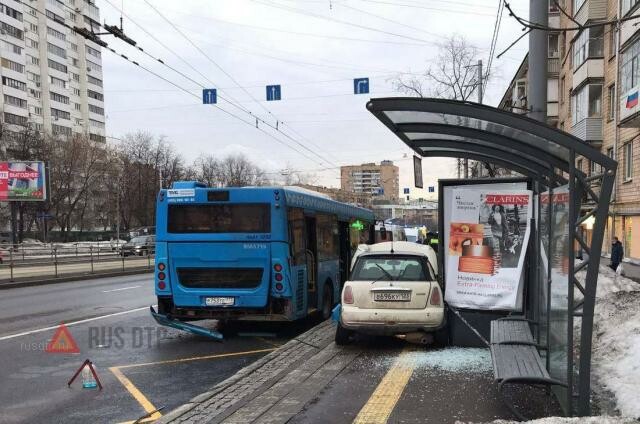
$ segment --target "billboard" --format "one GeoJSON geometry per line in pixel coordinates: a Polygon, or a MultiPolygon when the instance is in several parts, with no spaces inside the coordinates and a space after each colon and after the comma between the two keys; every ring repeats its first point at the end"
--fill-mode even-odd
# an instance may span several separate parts
{"type": "Polygon", "coordinates": [[[532,192],[526,189],[526,183],[510,184],[495,184],[444,187],[444,238],[445,300],[453,306],[478,310],[521,310],[522,296],[523,265],[530,232],[529,226],[532,213],[532,192]]]}
{"type": "Polygon", "coordinates": [[[43,201],[47,199],[46,168],[44,162],[36,161],[13,161],[9,162],[0,162],[0,201],[43,201]]]}

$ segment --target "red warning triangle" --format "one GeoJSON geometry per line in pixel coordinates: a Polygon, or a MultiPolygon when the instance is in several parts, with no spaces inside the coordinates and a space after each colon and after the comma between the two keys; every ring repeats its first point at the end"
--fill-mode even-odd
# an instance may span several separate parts
{"type": "Polygon", "coordinates": [[[49,353],[81,353],[76,343],[68,329],[63,323],[61,323],[50,342],[47,345],[45,351],[49,353]]]}

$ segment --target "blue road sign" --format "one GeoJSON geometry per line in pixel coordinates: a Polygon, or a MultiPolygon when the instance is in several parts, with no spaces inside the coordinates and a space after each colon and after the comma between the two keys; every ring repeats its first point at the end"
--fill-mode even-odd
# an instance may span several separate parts
{"type": "Polygon", "coordinates": [[[404,194],[410,194],[410,189],[408,188],[404,188],[403,191],[404,194]]]}
{"type": "Polygon", "coordinates": [[[277,101],[281,100],[281,86],[279,85],[270,85],[266,86],[266,100],[269,101],[277,101]]]}
{"type": "Polygon", "coordinates": [[[203,97],[203,104],[216,104],[217,102],[217,90],[215,89],[203,89],[202,95],[203,97]]]}
{"type": "Polygon", "coordinates": [[[428,188],[428,192],[430,193],[434,193],[435,191],[435,186],[429,186],[428,188]]]}
{"type": "Polygon", "coordinates": [[[354,81],[354,94],[364,94],[369,93],[369,78],[356,78],[352,81],[354,81]]]}

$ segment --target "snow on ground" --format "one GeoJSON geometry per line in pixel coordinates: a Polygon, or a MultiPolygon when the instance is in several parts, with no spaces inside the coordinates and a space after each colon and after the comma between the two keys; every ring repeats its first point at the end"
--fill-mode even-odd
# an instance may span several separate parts
{"type": "MultiPolygon", "coordinates": [[[[493,421],[491,424],[566,424],[637,424],[636,420],[631,418],[600,416],[594,417],[582,417],[572,418],[550,417],[523,422],[518,421],[498,420],[493,421]]],[[[456,422],[456,424],[465,424],[461,422],[456,422]]],[[[467,424],[473,424],[472,422],[467,424]]]]}
{"type": "MultiPolygon", "coordinates": [[[[614,396],[613,403],[622,416],[640,418],[640,284],[622,276],[618,276],[607,267],[601,266],[598,280],[597,297],[594,318],[592,362],[592,373],[593,389],[604,398],[614,396]]],[[[584,281],[584,273],[577,276],[580,281],[584,281]]],[[[547,421],[536,421],[536,424],[547,424],[547,421]]],[[[599,423],[608,421],[593,421],[599,423]]],[[[611,421],[616,423],[625,421],[611,421]]],[[[555,423],[551,420],[548,424],[555,423]]]]}

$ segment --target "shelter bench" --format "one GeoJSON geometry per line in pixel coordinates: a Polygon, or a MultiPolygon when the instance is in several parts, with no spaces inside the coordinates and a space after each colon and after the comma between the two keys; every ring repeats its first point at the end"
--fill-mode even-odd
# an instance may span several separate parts
{"type": "Polygon", "coordinates": [[[490,347],[494,372],[494,379],[498,386],[498,391],[502,400],[509,410],[520,420],[528,420],[525,416],[518,411],[513,404],[507,401],[503,394],[505,384],[557,385],[567,387],[565,383],[555,379],[550,376],[540,355],[529,326],[529,321],[522,317],[516,316],[497,319],[491,322],[490,347]]]}

